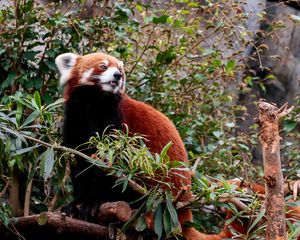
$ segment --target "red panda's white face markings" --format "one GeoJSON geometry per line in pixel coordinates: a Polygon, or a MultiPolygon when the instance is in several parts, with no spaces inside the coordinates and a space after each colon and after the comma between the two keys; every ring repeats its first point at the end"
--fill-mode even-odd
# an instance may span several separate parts
{"type": "Polygon", "coordinates": [[[66,53],[58,56],[55,61],[61,75],[60,82],[63,85],[70,85],[74,86],[79,85],[100,85],[101,90],[114,93],[121,92],[125,91],[125,77],[123,63],[112,56],[100,53],[88,54],[89,55],[80,56],[70,53],[66,53]]]}

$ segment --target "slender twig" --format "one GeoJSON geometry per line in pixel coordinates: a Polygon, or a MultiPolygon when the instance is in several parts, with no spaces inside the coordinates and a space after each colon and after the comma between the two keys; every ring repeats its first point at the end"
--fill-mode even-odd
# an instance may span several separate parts
{"type": "Polygon", "coordinates": [[[287,104],[287,103],[281,107],[278,111],[278,118],[280,119],[287,115],[291,112],[293,111],[294,107],[295,106],[291,106],[289,109],[287,104]]]}
{"type": "MultiPolygon", "coordinates": [[[[28,184],[26,190],[25,194],[24,207],[24,213],[23,215],[24,217],[29,216],[30,208],[30,201],[31,197],[32,187],[33,180],[31,179],[28,184]]],[[[28,172],[31,172],[32,166],[33,165],[29,163],[29,168],[28,172]]]]}
{"type": "Polygon", "coordinates": [[[41,145],[48,147],[53,147],[53,148],[68,152],[72,153],[79,156],[89,160],[93,160],[94,159],[85,154],[77,150],[63,146],[55,144],[51,144],[35,138],[31,137],[27,135],[23,135],[24,138],[35,142],[40,144],[41,145]]]}
{"type": "Polygon", "coordinates": [[[200,39],[189,49],[181,56],[171,65],[176,65],[185,57],[193,50],[201,43],[206,40],[217,32],[220,28],[220,26],[216,28],[211,32],[211,33],[206,36],[205,36],[200,39]]]}
{"type": "Polygon", "coordinates": [[[240,211],[244,211],[248,214],[250,214],[253,212],[249,210],[249,207],[237,198],[224,195],[224,196],[218,199],[219,202],[231,203],[240,211]]]}
{"type": "MultiPolygon", "coordinates": [[[[96,161],[93,158],[77,150],[70,148],[62,146],[55,144],[50,144],[38,139],[25,135],[22,136],[27,139],[35,142],[47,147],[53,147],[54,149],[58,149],[64,151],[72,153],[90,161],[96,161]]],[[[138,184],[131,180],[128,181],[128,186],[130,186],[133,190],[142,195],[146,193],[146,190],[138,184]]],[[[124,175],[122,175],[119,177],[115,175],[114,177],[117,179],[122,179],[126,176],[124,175]]],[[[107,165],[105,169],[103,166],[102,170],[104,170],[109,168],[107,165]]],[[[105,165],[104,162],[103,164],[105,165]]]]}
{"type": "MultiPolygon", "coordinates": [[[[155,24],[153,27],[153,28],[150,34],[149,35],[148,39],[144,48],[138,59],[136,60],[133,66],[127,75],[128,80],[129,79],[133,71],[145,53],[148,48],[149,45],[152,38],[152,36],[158,24],[155,24]]],[[[169,4],[166,8],[162,14],[163,15],[165,14],[171,5],[169,4]]]]}
{"type": "Polygon", "coordinates": [[[3,222],[1,221],[0,220],[0,225],[4,225],[5,227],[5,229],[7,229],[11,232],[18,237],[18,239],[26,240],[19,232],[15,226],[14,225],[12,220],[10,220],[10,224],[9,226],[5,226],[3,222]]]}
{"type": "MultiPolygon", "coordinates": [[[[53,198],[50,203],[48,208],[48,212],[53,212],[55,210],[56,204],[59,199],[60,194],[60,190],[57,191],[59,192],[56,192],[53,198]]],[[[67,161],[66,169],[64,177],[61,183],[61,186],[64,186],[70,174],[70,161],[67,161]]]]}
{"type": "Polygon", "coordinates": [[[139,57],[135,62],[133,66],[127,75],[128,80],[129,79],[133,71],[145,53],[148,48],[149,45],[152,38],[152,36],[156,28],[157,24],[155,25],[154,25],[152,30],[150,34],[149,35],[147,42],[142,52],[139,57]]]}
{"type": "Polygon", "coordinates": [[[201,159],[202,158],[197,158],[192,168],[192,174],[195,175],[196,173],[197,168],[200,163],[201,159]]]}
{"type": "Polygon", "coordinates": [[[174,200],[173,199],[173,203],[174,207],[179,201],[180,203],[180,200],[187,191],[187,189],[182,188],[178,193],[174,200]]]}
{"type": "Polygon", "coordinates": [[[100,19],[104,16],[105,10],[106,9],[109,2],[109,0],[105,0],[99,14],[99,19],[100,19]]]}

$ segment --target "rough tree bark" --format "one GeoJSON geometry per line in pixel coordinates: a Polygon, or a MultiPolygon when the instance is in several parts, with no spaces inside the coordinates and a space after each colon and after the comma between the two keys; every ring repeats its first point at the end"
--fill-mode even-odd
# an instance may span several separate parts
{"type": "MultiPolygon", "coordinates": [[[[57,212],[42,213],[37,215],[25,216],[27,217],[12,218],[8,228],[0,221],[0,232],[1,240],[12,240],[16,239],[37,240],[41,239],[46,240],[80,240],[84,239],[95,240],[107,240],[111,239],[109,235],[109,227],[103,226],[113,222],[127,222],[131,216],[131,210],[129,206],[126,202],[121,201],[119,202],[108,202],[100,206],[98,218],[101,225],[87,222],[65,216],[64,214],[57,212]]],[[[136,237],[130,239],[138,239],[138,234],[136,237]]]]}
{"type": "Polygon", "coordinates": [[[266,102],[264,100],[260,99],[258,103],[259,113],[259,118],[258,122],[260,126],[260,140],[262,147],[264,170],[264,177],[266,185],[266,217],[267,221],[266,238],[268,240],[277,239],[275,240],[287,239],[285,216],[285,208],[283,183],[283,177],[281,169],[280,150],[280,144],[279,146],[280,139],[278,127],[278,123],[279,119],[291,112],[293,108],[287,109],[287,104],[286,104],[278,110],[277,106],[266,102]]]}

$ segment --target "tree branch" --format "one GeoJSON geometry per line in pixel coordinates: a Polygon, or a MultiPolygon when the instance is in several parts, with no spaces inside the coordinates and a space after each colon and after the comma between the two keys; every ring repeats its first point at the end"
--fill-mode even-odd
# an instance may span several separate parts
{"type": "Polygon", "coordinates": [[[266,239],[287,239],[286,229],[285,214],[284,188],[283,185],[284,183],[281,169],[280,150],[280,140],[278,122],[280,118],[284,116],[292,110],[292,108],[288,109],[286,104],[278,110],[276,105],[268,103],[261,98],[258,103],[259,113],[260,137],[259,137],[262,147],[264,170],[264,177],[266,184],[266,217],[267,221],[266,234],[266,239]]]}

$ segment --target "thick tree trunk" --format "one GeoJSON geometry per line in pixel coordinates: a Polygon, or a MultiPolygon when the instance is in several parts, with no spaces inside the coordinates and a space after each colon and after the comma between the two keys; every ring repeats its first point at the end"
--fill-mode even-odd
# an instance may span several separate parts
{"type": "Polygon", "coordinates": [[[286,104],[282,108],[278,109],[275,105],[268,103],[261,99],[258,103],[259,113],[260,137],[262,148],[264,167],[264,176],[266,184],[266,207],[267,229],[266,238],[267,240],[280,239],[287,239],[285,216],[285,210],[284,208],[285,204],[284,200],[283,177],[281,169],[280,150],[280,139],[278,127],[278,120],[282,117],[289,113],[292,109],[288,109],[286,104]]]}

